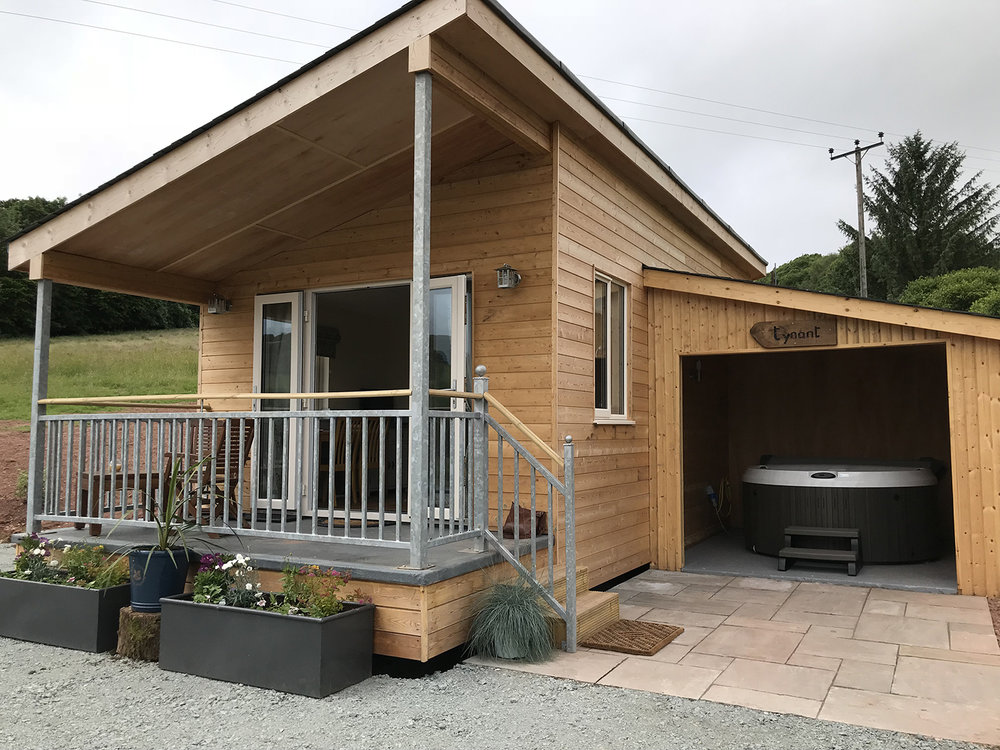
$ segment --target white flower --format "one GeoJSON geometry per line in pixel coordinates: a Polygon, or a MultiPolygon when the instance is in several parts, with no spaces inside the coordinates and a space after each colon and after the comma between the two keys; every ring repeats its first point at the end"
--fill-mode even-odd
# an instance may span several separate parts
{"type": "Polygon", "coordinates": [[[45,556],[45,551],[43,547],[37,547],[31,550],[31,554],[37,556],[45,556]]]}
{"type": "Polygon", "coordinates": [[[55,568],[59,566],[59,562],[57,560],[53,560],[48,564],[52,567],[55,568]]]}
{"type": "Polygon", "coordinates": [[[73,547],[69,544],[67,544],[63,547],[63,551],[70,551],[72,548],[73,547]]]}
{"type": "Polygon", "coordinates": [[[251,591],[253,590],[253,585],[249,582],[245,584],[245,586],[246,590],[251,591]]]}
{"type": "Polygon", "coordinates": [[[234,561],[228,561],[221,566],[221,570],[228,570],[234,565],[234,561]]]}
{"type": "Polygon", "coordinates": [[[300,611],[297,607],[291,606],[293,607],[289,607],[289,614],[296,614],[300,611]]]}
{"type": "Polygon", "coordinates": [[[252,572],[253,570],[253,568],[252,567],[248,565],[246,568],[247,573],[248,572],[252,572]]]}
{"type": "Polygon", "coordinates": [[[235,557],[235,562],[241,565],[245,564],[246,560],[246,559],[242,554],[238,553],[237,553],[235,557]]]}

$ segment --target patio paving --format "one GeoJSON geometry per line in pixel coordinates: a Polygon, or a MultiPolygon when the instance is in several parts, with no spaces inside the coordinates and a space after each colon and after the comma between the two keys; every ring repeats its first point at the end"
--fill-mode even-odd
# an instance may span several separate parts
{"type": "Polygon", "coordinates": [[[649,570],[611,589],[619,594],[621,618],[681,624],[686,632],[649,658],[583,648],[573,655],[558,651],[552,660],[538,665],[473,659],[469,661],[569,679],[744,706],[763,710],[957,740],[1000,745],[1000,652],[985,598],[829,584],[649,570]]]}

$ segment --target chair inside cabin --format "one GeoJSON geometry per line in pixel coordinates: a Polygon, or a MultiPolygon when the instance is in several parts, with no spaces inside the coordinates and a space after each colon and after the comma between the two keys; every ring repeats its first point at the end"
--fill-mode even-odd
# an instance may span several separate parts
{"type": "Polygon", "coordinates": [[[219,518],[225,523],[243,524],[243,509],[241,504],[240,489],[244,484],[244,470],[250,455],[254,434],[254,419],[218,419],[214,420],[203,420],[197,434],[193,436],[186,459],[187,467],[196,466],[201,460],[205,463],[189,477],[188,504],[189,517],[200,520],[209,517],[219,518]],[[225,502],[225,514],[221,507],[225,502]]]}

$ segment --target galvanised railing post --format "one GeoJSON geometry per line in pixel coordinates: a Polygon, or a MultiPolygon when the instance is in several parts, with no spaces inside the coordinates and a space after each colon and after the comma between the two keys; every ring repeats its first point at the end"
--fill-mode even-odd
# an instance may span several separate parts
{"type": "Polygon", "coordinates": [[[428,484],[430,424],[429,405],[429,339],[430,317],[429,297],[430,259],[430,228],[432,85],[431,73],[419,70],[415,75],[413,234],[413,264],[411,294],[411,343],[410,450],[411,476],[409,489],[410,533],[410,567],[416,569],[427,568],[427,520],[430,491],[428,484]]]}
{"type": "Polygon", "coordinates": [[[52,280],[42,279],[37,282],[37,293],[30,420],[31,438],[29,450],[28,496],[26,529],[29,533],[41,531],[41,522],[35,520],[35,516],[44,512],[44,457],[46,443],[45,428],[39,419],[46,414],[46,405],[39,404],[39,400],[47,397],[51,311],[52,305],[52,280]]]}
{"type": "Polygon", "coordinates": [[[565,547],[566,593],[566,651],[572,653],[576,651],[577,645],[576,585],[575,510],[574,468],[574,447],[571,436],[567,435],[564,444],[564,463],[565,505],[564,516],[565,528],[564,533],[565,547]]]}
{"type": "MultiPolygon", "coordinates": [[[[478,552],[486,552],[487,542],[485,534],[488,524],[489,469],[488,465],[489,453],[488,428],[485,418],[488,412],[488,405],[485,397],[473,400],[474,411],[477,416],[473,426],[474,434],[473,455],[474,467],[474,514],[475,522],[480,534],[473,548],[478,552]]],[[[486,376],[486,366],[480,365],[475,368],[474,393],[483,395],[487,392],[489,380],[486,376]]]]}

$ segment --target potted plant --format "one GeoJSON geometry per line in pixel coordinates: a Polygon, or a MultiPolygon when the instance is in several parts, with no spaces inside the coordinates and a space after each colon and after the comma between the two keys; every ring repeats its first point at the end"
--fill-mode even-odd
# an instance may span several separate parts
{"type": "Polygon", "coordinates": [[[543,608],[534,590],[520,580],[510,583],[497,583],[490,588],[471,626],[468,643],[471,651],[484,657],[536,662],[547,659],[552,649],[552,636],[543,608]]]}
{"type": "Polygon", "coordinates": [[[130,584],[130,603],[134,612],[160,612],[160,599],[183,592],[187,578],[190,552],[187,541],[187,533],[198,526],[198,518],[184,518],[184,511],[192,496],[191,486],[202,466],[213,458],[209,456],[193,465],[182,469],[182,461],[174,461],[167,473],[167,480],[158,502],[153,495],[151,516],[156,525],[156,542],[152,545],[141,545],[130,548],[128,553],[130,584]]]}
{"type": "Polygon", "coordinates": [[[312,566],[299,568],[287,567],[282,574],[282,593],[274,594],[262,592],[249,556],[204,555],[194,579],[194,593],[163,599],[159,665],[164,669],[320,698],[368,678],[372,669],[374,605],[358,592],[344,597],[340,592],[350,579],[350,574],[312,566]]]}
{"type": "Polygon", "coordinates": [[[129,605],[128,571],[123,558],[106,555],[103,547],[73,546],[65,545],[34,533],[21,540],[13,571],[0,572],[0,636],[93,652],[108,651],[116,646],[120,609],[129,605]]]}

